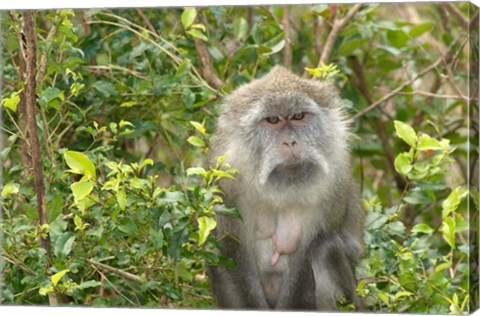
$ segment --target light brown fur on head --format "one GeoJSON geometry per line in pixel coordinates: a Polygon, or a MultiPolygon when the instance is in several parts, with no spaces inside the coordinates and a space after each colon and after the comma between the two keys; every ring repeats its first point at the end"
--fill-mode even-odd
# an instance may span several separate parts
{"type": "Polygon", "coordinates": [[[244,113],[249,106],[260,98],[266,95],[289,92],[301,92],[313,99],[319,106],[327,108],[334,106],[335,95],[334,90],[329,84],[321,81],[305,79],[297,76],[282,66],[276,65],[266,75],[238,88],[224,100],[228,107],[228,112],[235,116],[244,113]]]}

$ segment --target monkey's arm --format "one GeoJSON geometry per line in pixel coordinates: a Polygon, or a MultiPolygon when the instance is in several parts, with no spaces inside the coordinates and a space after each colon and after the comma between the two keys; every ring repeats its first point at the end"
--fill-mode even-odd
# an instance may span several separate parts
{"type": "Polygon", "coordinates": [[[356,303],[355,298],[356,279],[355,276],[355,266],[360,250],[357,242],[352,238],[335,234],[329,235],[320,235],[312,242],[310,250],[310,256],[311,264],[315,281],[315,296],[317,308],[321,310],[334,310],[338,309],[336,303],[338,298],[342,297],[351,302],[356,303]]]}
{"type": "Polygon", "coordinates": [[[236,265],[235,269],[228,268],[224,265],[214,266],[209,266],[209,276],[212,286],[213,293],[220,308],[237,309],[267,309],[268,307],[265,297],[260,284],[259,278],[254,269],[254,264],[250,260],[251,258],[237,242],[227,236],[221,242],[224,254],[233,259],[236,265]]]}

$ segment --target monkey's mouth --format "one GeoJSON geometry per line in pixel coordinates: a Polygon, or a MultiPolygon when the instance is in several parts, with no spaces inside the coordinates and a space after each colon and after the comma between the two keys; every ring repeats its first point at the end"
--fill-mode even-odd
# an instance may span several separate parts
{"type": "Polygon", "coordinates": [[[307,161],[296,161],[290,162],[282,163],[275,167],[269,175],[268,180],[270,183],[282,186],[293,186],[301,184],[306,184],[317,174],[318,168],[314,163],[307,161]]]}
{"type": "Polygon", "coordinates": [[[286,163],[278,167],[281,169],[281,170],[288,174],[294,174],[301,171],[304,166],[304,163],[302,162],[288,162],[290,163],[286,163]]]}

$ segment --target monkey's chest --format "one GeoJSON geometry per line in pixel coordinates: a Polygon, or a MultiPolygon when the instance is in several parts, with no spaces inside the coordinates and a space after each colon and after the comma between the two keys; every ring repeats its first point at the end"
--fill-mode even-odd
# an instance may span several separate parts
{"type": "Polygon", "coordinates": [[[296,251],[300,242],[302,230],[301,224],[296,216],[294,216],[295,212],[287,212],[282,214],[275,214],[259,217],[255,225],[255,257],[258,271],[265,295],[270,305],[275,301],[282,283],[289,273],[290,255],[296,251]]]}

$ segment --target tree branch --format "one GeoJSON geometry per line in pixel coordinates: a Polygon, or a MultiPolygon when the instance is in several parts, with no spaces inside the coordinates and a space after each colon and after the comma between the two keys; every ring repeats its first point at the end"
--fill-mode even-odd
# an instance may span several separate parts
{"type": "Polygon", "coordinates": [[[223,81],[217,76],[215,72],[212,64],[210,58],[207,47],[205,42],[199,38],[193,37],[195,46],[201,63],[200,73],[202,76],[208,83],[212,87],[217,90],[224,85],[223,81]]]}
{"type": "Polygon", "coordinates": [[[465,29],[468,30],[469,24],[469,22],[463,15],[452,3],[446,2],[444,3],[442,3],[442,5],[455,19],[460,26],[465,29]]]}
{"type": "Polygon", "coordinates": [[[318,65],[319,68],[322,63],[327,65],[329,57],[334,45],[335,41],[339,34],[342,30],[358,11],[362,8],[362,4],[355,4],[350,10],[344,18],[340,19],[335,19],[332,29],[328,37],[323,49],[318,65]]]}
{"type": "MultiPolygon", "coordinates": [[[[34,21],[30,11],[23,11],[24,23],[25,45],[26,84],[25,82],[25,103],[29,132],[34,180],[34,187],[37,199],[37,208],[39,216],[39,222],[40,228],[48,224],[47,217],[45,190],[43,180],[42,163],[36,118],[36,93],[35,95],[37,67],[36,60],[37,57],[35,36],[36,37],[34,21]]],[[[44,248],[47,254],[47,270],[52,264],[49,232],[42,232],[39,236],[41,247],[44,248]]],[[[56,293],[49,293],[49,302],[51,306],[58,306],[58,299],[56,293]]]]}
{"type": "Polygon", "coordinates": [[[284,33],[285,33],[284,38],[285,42],[284,51],[284,64],[285,68],[291,70],[292,62],[292,52],[290,34],[290,6],[284,6],[283,9],[283,15],[282,22],[284,33]]]}
{"type": "Polygon", "coordinates": [[[391,92],[386,95],[379,100],[374,102],[367,107],[360,111],[351,118],[354,120],[356,120],[377,107],[390,99],[396,95],[405,88],[410,85],[416,80],[422,77],[437,67],[442,61],[444,57],[441,57],[431,65],[423,70],[414,77],[407,81],[402,84],[391,92]]]}
{"type": "MultiPolygon", "coordinates": [[[[36,84],[36,52],[35,29],[33,18],[29,11],[24,11],[24,28],[26,48],[26,73],[25,96],[25,101],[28,124],[33,166],[35,192],[36,192],[40,226],[47,224],[47,216],[45,192],[43,177],[41,156],[36,119],[36,96],[35,92],[36,84]]],[[[47,252],[47,256],[49,267],[51,264],[50,240],[47,232],[46,236],[40,236],[40,242],[42,246],[47,252]]]]}
{"type": "Polygon", "coordinates": [[[142,283],[142,279],[140,277],[122,270],[102,263],[100,263],[90,259],[87,259],[87,262],[100,268],[106,271],[112,272],[125,278],[138,283],[142,283]]]}
{"type": "Polygon", "coordinates": [[[158,35],[154,27],[148,18],[144,13],[142,9],[138,8],[136,10],[137,12],[148,27],[151,32],[157,35],[158,35]]]}

